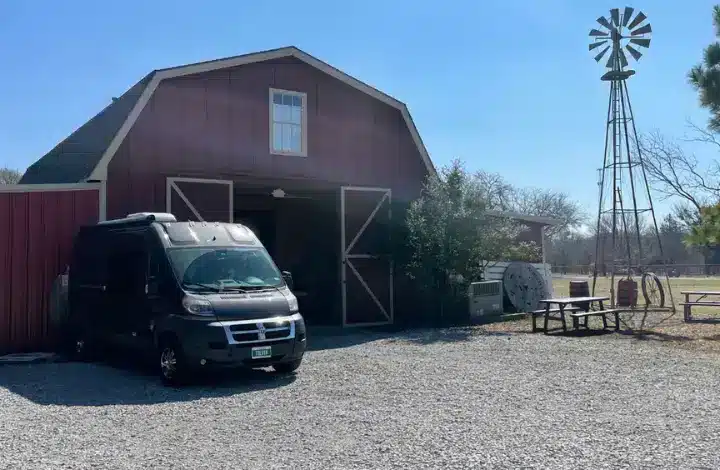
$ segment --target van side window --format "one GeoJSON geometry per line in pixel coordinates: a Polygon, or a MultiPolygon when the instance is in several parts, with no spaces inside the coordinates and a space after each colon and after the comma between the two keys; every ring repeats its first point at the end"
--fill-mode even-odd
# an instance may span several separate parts
{"type": "Polygon", "coordinates": [[[144,294],[147,272],[148,254],[143,242],[142,236],[135,234],[121,234],[113,239],[113,244],[110,248],[111,252],[108,265],[109,273],[108,291],[112,294],[118,296],[132,296],[144,294]]]}
{"type": "Polygon", "coordinates": [[[153,250],[150,250],[148,261],[148,281],[158,281],[161,276],[161,269],[160,260],[157,253],[153,250]]]}
{"type": "Polygon", "coordinates": [[[154,288],[161,292],[167,289],[169,280],[168,275],[169,271],[168,269],[167,260],[164,248],[153,236],[149,236],[146,240],[146,244],[148,251],[147,278],[149,284],[154,284],[154,288]]]}
{"type": "Polygon", "coordinates": [[[102,248],[102,241],[96,236],[83,236],[78,238],[71,265],[71,273],[77,285],[89,287],[97,287],[104,286],[107,281],[107,260],[106,253],[102,248]]]}

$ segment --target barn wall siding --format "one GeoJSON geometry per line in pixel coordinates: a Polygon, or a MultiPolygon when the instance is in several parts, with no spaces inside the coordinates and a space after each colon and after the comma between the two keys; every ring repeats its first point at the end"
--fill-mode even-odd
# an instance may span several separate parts
{"type": "Polygon", "coordinates": [[[36,350],[49,347],[51,336],[48,323],[48,309],[52,285],[57,276],[63,272],[69,261],[74,236],[81,225],[98,222],[99,206],[98,189],[62,191],[0,192],[0,285],[0,353],[36,350]]]}
{"type": "MultiPolygon", "coordinates": [[[[339,81],[296,59],[290,58],[259,63],[197,75],[162,81],[111,162],[108,177],[109,204],[113,207],[122,205],[158,207],[158,196],[164,198],[164,182],[157,182],[158,175],[234,179],[242,177],[306,180],[309,184],[341,186],[346,185],[385,187],[393,189],[393,199],[413,199],[419,195],[427,170],[399,111],[339,81]],[[270,87],[307,93],[308,157],[270,155],[269,92],[270,87]]],[[[109,209],[115,216],[128,211],[109,209]]]]}

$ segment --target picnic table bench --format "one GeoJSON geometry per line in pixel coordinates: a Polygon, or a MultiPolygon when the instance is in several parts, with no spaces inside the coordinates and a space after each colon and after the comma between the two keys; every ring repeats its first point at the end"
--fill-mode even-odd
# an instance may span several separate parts
{"type": "Polygon", "coordinates": [[[607,315],[614,315],[616,331],[620,329],[620,324],[619,315],[622,310],[614,309],[604,309],[603,302],[608,301],[609,297],[567,297],[563,298],[542,299],[540,303],[545,305],[545,308],[531,312],[532,320],[532,332],[537,331],[536,321],[536,317],[544,315],[544,333],[548,334],[548,324],[550,320],[561,321],[564,333],[568,330],[565,315],[567,312],[572,319],[574,329],[580,328],[580,319],[583,319],[583,326],[588,329],[588,318],[591,316],[598,316],[602,317],[604,329],[608,327],[607,315]],[[599,303],[599,310],[591,310],[591,304],[599,303]],[[557,305],[557,308],[551,308],[551,305],[557,305]],[[584,308],[577,306],[582,304],[584,308]],[[559,316],[553,316],[556,312],[559,316]]]}
{"type": "Polygon", "coordinates": [[[720,298],[716,300],[702,300],[708,297],[720,297],[720,293],[720,291],[682,291],[681,294],[685,296],[685,301],[679,304],[683,307],[684,321],[692,321],[692,307],[697,306],[716,307],[720,307],[720,298]],[[691,296],[699,296],[696,298],[691,300],[691,296]]]}

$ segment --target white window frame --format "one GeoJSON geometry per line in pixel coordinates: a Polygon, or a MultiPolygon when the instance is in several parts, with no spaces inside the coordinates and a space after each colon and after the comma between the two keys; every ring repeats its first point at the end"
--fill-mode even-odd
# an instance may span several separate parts
{"type": "Polygon", "coordinates": [[[269,144],[270,154],[275,155],[281,155],[307,157],[307,93],[281,89],[271,88],[269,90],[269,144]],[[300,97],[302,109],[301,134],[301,152],[288,152],[274,149],[274,114],[273,97],[274,93],[280,93],[288,95],[300,97]]]}

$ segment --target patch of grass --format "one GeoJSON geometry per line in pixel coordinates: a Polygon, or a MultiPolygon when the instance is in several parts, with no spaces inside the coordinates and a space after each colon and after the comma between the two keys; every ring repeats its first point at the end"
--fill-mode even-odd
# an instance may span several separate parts
{"type": "MultiPolygon", "coordinates": [[[[720,353],[720,308],[706,307],[693,308],[694,322],[688,323],[683,321],[682,307],[678,304],[684,301],[683,291],[720,291],[720,278],[704,277],[695,278],[670,278],[670,288],[677,312],[668,319],[669,313],[657,313],[658,317],[648,321],[649,328],[643,334],[619,335],[633,339],[658,341],[678,347],[712,351],[720,353]],[[652,321],[661,318],[665,321],[652,321]]],[[[488,331],[500,332],[531,333],[531,323],[529,317],[520,320],[486,325],[488,331]]],[[[569,276],[553,279],[553,297],[568,297],[570,280],[587,280],[592,292],[592,278],[580,276],[574,277],[569,276]]],[[[597,278],[595,295],[610,295],[610,278],[597,278]]],[[[601,328],[601,320],[597,318],[590,318],[590,328],[601,328]]],[[[665,289],[666,306],[671,302],[665,278],[660,278],[665,289]]],[[[639,278],[636,278],[638,285],[639,304],[644,304],[639,278]]],[[[542,320],[538,318],[538,325],[542,327],[542,320]]],[[[552,327],[560,324],[553,321],[552,327]]],[[[568,321],[568,327],[572,322],[568,321]]]]}
{"type": "MultiPolygon", "coordinates": [[[[666,305],[670,306],[670,290],[678,313],[682,318],[682,308],[679,304],[684,301],[684,297],[680,292],[687,291],[716,291],[720,292],[720,278],[709,277],[705,278],[700,277],[696,278],[670,278],[670,289],[668,289],[665,278],[661,277],[665,293],[666,305]]],[[[564,277],[553,279],[553,284],[554,296],[558,297],[569,296],[569,285],[571,280],[587,280],[592,293],[592,277],[564,277]]],[[[720,318],[720,308],[706,307],[693,308],[693,316],[699,318],[705,317],[714,318],[720,318]]],[[[595,295],[610,295],[610,278],[598,277],[596,287],[595,295]]],[[[639,304],[644,303],[639,277],[637,276],[639,304]]],[[[720,301],[720,295],[716,299],[720,301]]]]}

